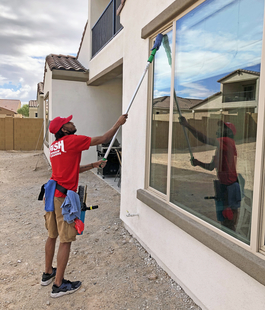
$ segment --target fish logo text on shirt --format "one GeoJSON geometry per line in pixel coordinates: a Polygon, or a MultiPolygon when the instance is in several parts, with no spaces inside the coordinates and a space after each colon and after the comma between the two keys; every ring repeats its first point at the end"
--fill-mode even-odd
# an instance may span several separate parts
{"type": "Polygon", "coordinates": [[[64,142],[63,140],[58,142],[53,143],[50,147],[50,157],[52,157],[57,156],[62,154],[63,153],[61,152],[66,153],[65,149],[64,148],[64,142]]]}

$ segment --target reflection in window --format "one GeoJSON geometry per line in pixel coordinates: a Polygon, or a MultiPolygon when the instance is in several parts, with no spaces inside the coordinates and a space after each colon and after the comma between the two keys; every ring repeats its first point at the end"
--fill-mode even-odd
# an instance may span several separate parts
{"type": "MultiPolygon", "coordinates": [[[[150,186],[166,195],[167,181],[168,150],[169,117],[170,99],[171,73],[171,67],[168,62],[167,54],[163,48],[160,48],[158,54],[157,52],[154,62],[154,84],[153,89],[152,112],[152,123],[151,146],[150,184],[150,186]]],[[[172,46],[172,29],[167,35],[169,46],[172,46]]]]}
{"type": "Polygon", "coordinates": [[[260,71],[263,24],[264,1],[238,0],[207,0],[189,13],[176,22],[175,80],[174,85],[175,90],[173,123],[170,201],[182,208],[230,234],[244,242],[249,243],[250,237],[254,171],[260,71]],[[184,118],[180,123],[178,105],[184,118]],[[187,132],[187,140],[183,127],[187,132]]]}

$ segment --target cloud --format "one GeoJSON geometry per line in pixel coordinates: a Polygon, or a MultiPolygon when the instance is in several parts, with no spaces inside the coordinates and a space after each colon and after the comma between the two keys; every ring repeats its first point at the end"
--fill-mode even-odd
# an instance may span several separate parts
{"type": "Polygon", "coordinates": [[[183,84],[184,89],[177,92],[177,95],[181,97],[187,97],[191,99],[206,98],[212,95],[212,94],[216,92],[212,90],[207,88],[205,85],[202,85],[198,83],[185,83],[187,84],[183,84]]]}
{"type": "MultiPolygon", "coordinates": [[[[263,17],[264,5],[263,1],[257,0],[254,5],[249,1],[243,0],[239,1],[231,0],[225,0],[223,1],[213,1],[200,6],[186,15],[176,22],[177,30],[175,64],[175,87],[178,95],[190,98],[205,98],[220,90],[220,86],[216,81],[221,77],[235,70],[251,67],[260,64],[261,60],[263,25],[263,17]]],[[[165,92],[170,85],[171,73],[168,67],[166,54],[162,46],[157,55],[159,60],[155,69],[155,81],[154,85],[155,89],[154,94],[165,92]]]]}
{"type": "Polygon", "coordinates": [[[155,89],[154,92],[154,98],[164,97],[165,96],[169,96],[170,94],[170,90],[168,91],[160,91],[157,89],[155,89]]]}
{"type": "Polygon", "coordinates": [[[88,17],[88,4],[87,0],[80,0],[74,3],[69,0],[59,0],[55,1],[49,0],[44,1],[36,0],[1,0],[0,11],[0,98],[15,99],[20,99],[27,103],[30,100],[36,99],[37,88],[37,84],[43,80],[45,59],[47,55],[52,53],[56,54],[75,55],[77,54],[81,39],[83,30],[88,17]]]}

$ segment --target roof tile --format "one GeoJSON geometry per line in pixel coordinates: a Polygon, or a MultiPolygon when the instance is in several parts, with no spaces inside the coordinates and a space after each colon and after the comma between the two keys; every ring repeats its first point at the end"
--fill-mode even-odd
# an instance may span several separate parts
{"type": "Polygon", "coordinates": [[[0,99],[0,107],[16,112],[17,112],[17,108],[18,110],[21,106],[21,101],[19,100],[13,99],[15,100],[11,99],[0,99]]]}
{"type": "Polygon", "coordinates": [[[38,104],[37,100],[30,100],[29,102],[29,106],[30,108],[34,108],[38,106],[38,104]]]}
{"type": "Polygon", "coordinates": [[[241,75],[239,74],[244,73],[246,73],[258,76],[260,76],[260,72],[248,70],[242,69],[238,69],[234,71],[225,76],[218,80],[216,81],[220,83],[221,82],[225,79],[235,74],[241,75]]]}
{"type": "Polygon", "coordinates": [[[73,71],[86,72],[87,70],[77,59],[77,58],[73,56],[69,56],[51,54],[46,57],[46,62],[48,63],[50,70],[56,69],[57,70],[64,70],[73,71]]]}
{"type": "Polygon", "coordinates": [[[40,94],[44,94],[44,86],[43,82],[39,82],[37,85],[37,92],[40,94]]]}

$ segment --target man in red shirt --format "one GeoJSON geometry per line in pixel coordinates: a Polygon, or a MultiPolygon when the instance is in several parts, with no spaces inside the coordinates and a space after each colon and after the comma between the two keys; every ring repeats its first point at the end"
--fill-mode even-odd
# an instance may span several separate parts
{"type": "Polygon", "coordinates": [[[185,118],[181,116],[180,120],[180,124],[188,129],[193,135],[197,139],[202,143],[211,145],[217,147],[215,155],[210,163],[204,163],[194,158],[191,161],[193,166],[198,166],[211,171],[216,168],[219,182],[218,189],[222,201],[223,209],[221,216],[221,224],[234,231],[235,231],[238,217],[238,209],[240,206],[241,195],[238,180],[238,175],[236,170],[237,152],[234,139],[234,135],[236,134],[236,129],[234,125],[228,122],[218,121],[218,129],[216,133],[217,138],[210,138],[197,130],[187,122],[185,118]]]}
{"type": "Polygon", "coordinates": [[[45,225],[48,231],[48,237],[45,247],[45,271],[43,274],[41,284],[46,286],[51,283],[55,277],[55,280],[52,288],[51,297],[58,297],[75,292],[81,285],[80,281],[71,282],[64,279],[64,274],[69,257],[71,244],[76,238],[77,233],[74,222],[70,224],[64,220],[61,207],[66,196],[64,190],[77,191],[79,177],[79,173],[89,170],[93,168],[104,167],[106,163],[101,160],[84,166],[80,166],[81,156],[82,151],[87,150],[92,146],[108,143],[121,125],[125,123],[128,115],[126,114],[120,116],[112,128],[107,131],[103,136],[91,137],[80,135],[75,135],[76,129],[75,125],[71,121],[72,115],[66,118],[57,117],[50,122],[49,131],[54,134],[56,139],[50,146],[50,157],[52,169],[52,175],[51,180],[56,181],[56,187],[53,200],[54,204],[54,211],[46,212],[45,217],[45,225]],[[59,234],[60,238],[60,243],[57,256],[57,269],[52,267],[56,241],[59,234]]]}

